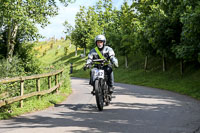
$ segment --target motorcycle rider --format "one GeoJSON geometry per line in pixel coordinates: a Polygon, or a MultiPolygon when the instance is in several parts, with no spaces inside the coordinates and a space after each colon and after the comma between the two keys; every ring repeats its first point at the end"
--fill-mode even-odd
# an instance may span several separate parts
{"type": "MultiPolygon", "coordinates": [[[[108,85],[110,89],[110,91],[112,94],[114,87],[113,88],[114,82],[114,77],[111,65],[111,63],[114,64],[115,67],[118,67],[118,61],[112,48],[108,46],[106,46],[106,39],[104,35],[97,35],[95,39],[95,43],[96,47],[92,49],[88,55],[88,60],[87,58],[86,64],[84,68],[84,70],[90,66],[92,62],[93,59],[102,59],[102,58],[107,60],[108,62],[103,68],[106,74],[107,73],[108,75],[108,85]]],[[[93,85],[93,77],[95,70],[95,68],[93,68],[90,73],[90,84],[93,85]]],[[[95,92],[94,90],[90,93],[94,94],[95,92]]]]}

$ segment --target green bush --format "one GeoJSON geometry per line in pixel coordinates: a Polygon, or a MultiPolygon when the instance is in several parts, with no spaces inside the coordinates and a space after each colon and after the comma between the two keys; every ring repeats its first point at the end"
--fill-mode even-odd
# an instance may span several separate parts
{"type": "Polygon", "coordinates": [[[37,44],[33,43],[23,43],[23,44],[19,46],[19,49],[17,53],[19,56],[19,57],[22,61],[22,65],[24,69],[27,74],[25,75],[29,75],[42,73],[41,66],[40,68],[41,64],[40,61],[36,58],[35,53],[37,53],[37,51],[32,48],[37,44]]]}
{"type": "Polygon", "coordinates": [[[0,60],[0,78],[11,77],[20,76],[25,75],[25,71],[23,65],[22,60],[20,59],[16,56],[15,55],[12,59],[12,62],[9,62],[5,59],[0,60]]]}
{"type": "MultiPolygon", "coordinates": [[[[38,59],[36,58],[34,53],[33,48],[34,45],[28,44],[21,44],[20,46],[16,47],[16,51],[18,51],[19,52],[15,52],[15,54],[10,63],[6,58],[0,59],[0,79],[15,77],[21,76],[25,76],[42,73],[42,71],[40,67],[40,63],[38,59]]],[[[9,94],[9,97],[19,96],[20,92],[20,83],[18,82],[13,82],[15,83],[0,84],[0,94],[5,92],[9,94]]],[[[35,81],[28,80],[25,87],[25,92],[29,93],[34,90],[28,89],[29,88],[35,88],[35,81]]]]}

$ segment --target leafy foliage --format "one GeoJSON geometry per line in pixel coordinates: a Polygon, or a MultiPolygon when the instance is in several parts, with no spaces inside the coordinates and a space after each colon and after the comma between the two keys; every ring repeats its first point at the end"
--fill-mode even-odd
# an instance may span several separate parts
{"type": "MultiPolygon", "coordinates": [[[[20,45],[25,42],[29,41],[36,40],[40,37],[41,37],[38,33],[38,29],[36,28],[36,24],[38,24],[42,26],[40,27],[45,27],[49,22],[48,18],[58,14],[58,9],[57,2],[59,1],[53,0],[42,0],[38,1],[30,0],[12,0],[10,1],[0,1],[0,10],[1,8],[0,17],[0,49],[4,48],[4,50],[0,52],[0,55],[12,61],[12,56],[13,58],[14,53],[16,53],[15,46],[16,44],[20,45]]],[[[60,2],[66,5],[70,2],[73,2],[70,0],[60,0],[60,2]]]]}
{"type": "Polygon", "coordinates": [[[94,14],[90,14],[90,18],[96,18],[97,15],[98,18],[92,21],[96,24],[92,26],[91,22],[87,15],[92,7],[89,7],[89,9],[81,8],[80,12],[77,14],[75,31],[72,34],[74,44],[81,47],[92,46],[92,41],[87,41],[92,39],[96,33],[99,34],[105,34],[108,42],[115,50],[119,54],[127,57],[130,56],[130,57],[141,53],[146,56],[153,56],[158,58],[162,57],[164,63],[166,58],[176,61],[181,60],[185,62],[193,61],[194,62],[199,62],[200,58],[200,37],[199,39],[200,31],[200,1],[190,0],[175,0],[171,1],[167,0],[151,0],[125,1],[119,10],[112,7],[112,0],[99,0],[96,5],[95,10],[92,10],[94,14]],[[98,27],[99,31],[95,32],[90,32],[98,27]]]}
{"type": "Polygon", "coordinates": [[[200,50],[200,37],[199,39],[200,31],[200,11],[200,2],[195,6],[194,10],[191,6],[187,6],[186,9],[186,11],[182,17],[180,18],[183,25],[181,36],[181,41],[179,45],[175,47],[175,51],[176,55],[177,58],[181,58],[187,61],[197,61],[199,56],[200,50]]]}

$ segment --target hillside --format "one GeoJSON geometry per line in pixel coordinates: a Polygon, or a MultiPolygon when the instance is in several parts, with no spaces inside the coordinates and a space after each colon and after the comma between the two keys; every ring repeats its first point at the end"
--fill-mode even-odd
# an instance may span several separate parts
{"type": "MultiPolygon", "coordinates": [[[[199,83],[200,71],[199,66],[191,64],[185,64],[185,70],[183,75],[180,75],[179,64],[178,62],[172,62],[168,63],[167,70],[166,72],[163,72],[162,69],[161,61],[155,60],[158,59],[153,57],[149,59],[149,65],[147,71],[144,71],[143,67],[144,65],[144,56],[134,56],[129,59],[129,67],[125,69],[124,61],[124,57],[118,56],[117,57],[119,60],[119,68],[114,68],[114,72],[115,82],[125,83],[139,85],[152,87],[172,91],[186,95],[190,96],[196,99],[200,99],[200,81],[199,83]]],[[[40,59],[42,62],[52,66],[56,63],[60,64],[64,64],[70,66],[70,63],[73,63],[73,72],[70,76],[85,78],[89,78],[89,70],[85,71],[83,69],[87,57],[82,57],[79,55],[83,53],[83,49],[78,49],[78,54],[75,58],[75,46],[71,45],[69,48],[69,42],[64,41],[60,41],[56,42],[53,48],[46,51],[46,55],[42,56],[40,59]],[[64,55],[64,47],[68,46],[68,51],[66,55],[64,55]],[[59,44],[60,48],[58,49],[59,44]],[[58,51],[58,54],[55,52],[58,51]]]]}

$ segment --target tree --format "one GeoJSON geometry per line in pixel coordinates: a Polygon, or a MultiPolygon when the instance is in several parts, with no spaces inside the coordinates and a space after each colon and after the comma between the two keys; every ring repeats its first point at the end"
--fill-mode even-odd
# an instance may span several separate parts
{"type": "Polygon", "coordinates": [[[68,37],[71,41],[71,35],[74,29],[72,25],[70,24],[69,23],[67,20],[63,23],[63,25],[65,28],[64,32],[66,35],[66,40],[68,37]]]}
{"type": "Polygon", "coordinates": [[[73,42],[76,46],[76,47],[78,46],[82,48],[84,48],[84,56],[86,53],[86,48],[90,48],[94,47],[94,40],[95,36],[102,33],[102,29],[99,25],[98,20],[98,15],[95,11],[95,8],[93,7],[89,7],[87,10],[85,7],[81,7],[79,12],[76,14],[76,18],[75,23],[76,23],[74,32],[72,34],[72,38],[73,42]]]}
{"type": "Polygon", "coordinates": [[[87,35],[86,19],[86,9],[83,5],[82,7],[81,5],[80,10],[76,15],[75,23],[76,23],[74,32],[72,34],[72,42],[75,44],[76,48],[75,57],[77,54],[77,47],[80,46],[82,48],[86,49],[86,47],[87,41],[86,43],[87,35]]]}
{"type": "Polygon", "coordinates": [[[119,23],[120,23],[120,33],[121,39],[120,44],[119,51],[125,58],[125,66],[127,69],[128,65],[128,56],[130,53],[134,53],[133,50],[135,43],[135,39],[136,25],[138,25],[134,22],[138,21],[134,18],[136,17],[135,14],[132,9],[128,4],[129,3],[125,2],[124,3],[121,8],[119,23]]]}
{"type": "Polygon", "coordinates": [[[145,34],[143,35],[147,36],[148,41],[151,46],[148,53],[151,53],[151,47],[155,50],[156,54],[157,55],[162,57],[163,71],[167,70],[166,69],[166,58],[169,58],[171,55],[173,58],[172,52],[171,50],[174,43],[178,44],[179,42],[180,44],[180,37],[182,26],[180,22],[180,15],[182,10],[180,4],[181,6],[180,0],[170,1],[165,0],[151,1],[147,0],[145,1],[141,1],[136,4],[136,8],[138,9],[140,19],[145,28],[145,34]]]}
{"type": "Polygon", "coordinates": [[[88,28],[87,35],[88,35],[87,42],[87,47],[91,49],[92,48],[95,46],[95,41],[94,43],[95,38],[98,34],[102,34],[103,28],[101,27],[100,26],[98,22],[98,15],[95,11],[95,8],[93,7],[89,7],[87,12],[86,21],[87,19],[86,27],[88,28]]]}
{"type": "Polygon", "coordinates": [[[174,44],[173,49],[172,49],[176,56],[176,58],[180,60],[180,65],[181,75],[183,72],[183,62],[185,62],[192,61],[197,62],[200,57],[200,47],[199,43],[200,41],[199,37],[200,33],[200,11],[200,2],[194,1],[185,1],[185,3],[182,3],[183,8],[185,8],[183,15],[180,18],[181,23],[183,24],[181,36],[180,41],[180,43],[176,44],[174,44]]]}
{"type": "MultiPolygon", "coordinates": [[[[4,35],[3,39],[5,39],[5,44],[7,48],[6,57],[10,62],[11,60],[13,55],[16,42],[22,43],[22,41],[31,40],[35,40],[33,39],[40,37],[37,33],[37,29],[35,25],[40,23],[42,27],[46,26],[49,23],[48,18],[57,15],[58,8],[55,0],[42,0],[38,1],[30,0],[11,0],[9,1],[1,1],[0,4],[1,13],[0,14],[0,19],[2,20],[0,24],[1,30],[1,36],[4,35]]],[[[66,5],[72,0],[60,0],[60,2],[65,4],[66,5]]]]}

